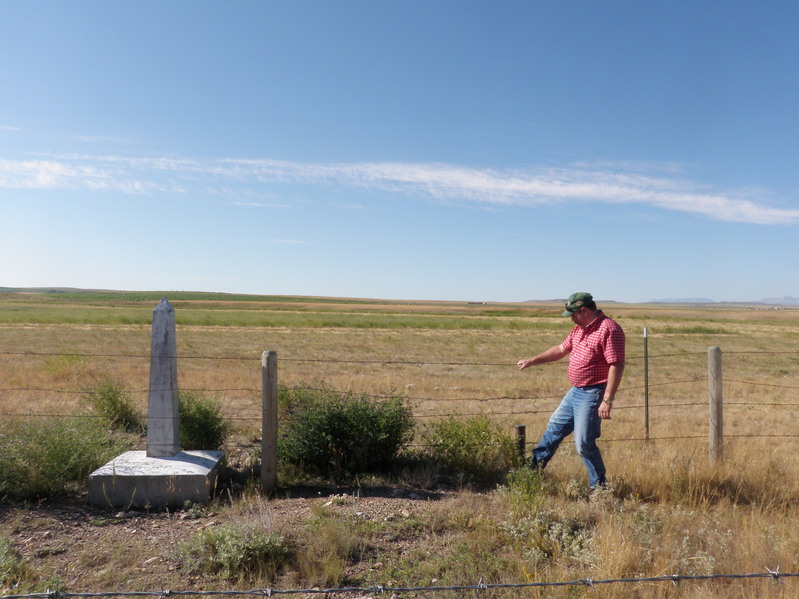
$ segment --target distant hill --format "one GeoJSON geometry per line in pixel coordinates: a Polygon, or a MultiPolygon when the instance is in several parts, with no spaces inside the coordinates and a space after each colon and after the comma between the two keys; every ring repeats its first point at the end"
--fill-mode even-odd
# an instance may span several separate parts
{"type": "MultiPolygon", "coordinates": [[[[696,305],[721,304],[743,304],[747,305],[756,304],[776,306],[799,306],[799,297],[787,296],[773,297],[745,302],[741,301],[734,301],[714,300],[706,297],[653,299],[643,303],[658,304],[673,304],[696,305]]],[[[75,294],[106,293],[130,293],[120,290],[90,289],[66,287],[45,287],[17,288],[0,286],[0,293],[35,293],[58,294],[71,293],[75,294]]],[[[178,292],[183,294],[194,295],[217,295],[230,298],[242,296],[253,297],[271,297],[266,295],[236,294],[231,294],[212,292],[178,292]]],[[[565,299],[558,299],[536,300],[532,299],[521,302],[528,304],[540,304],[544,305],[561,304],[565,299]]],[[[596,299],[597,303],[601,305],[616,304],[622,305],[626,303],[607,299],[600,300],[596,299]]],[[[163,291],[151,292],[143,292],[139,291],[135,293],[148,293],[158,295],[177,292],[168,292],[163,291]]],[[[473,303],[495,303],[493,302],[469,302],[473,303]]],[[[328,298],[332,299],[345,299],[343,298],[328,298]]]]}
{"type": "Polygon", "coordinates": [[[788,306],[799,306],[799,298],[788,296],[782,296],[784,297],[767,298],[759,300],[755,300],[750,302],[727,302],[715,300],[707,298],[685,298],[653,299],[647,303],[674,304],[715,304],[719,303],[736,304],[758,304],[788,306]]]}
{"type": "Polygon", "coordinates": [[[799,306],[799,298],[788,296],[784,296],[779,298],[769,298],[761,300],[758,303],[773,305],[782,305],[799,306]]]}
{"type": "Polygon", "coordinates": [[[0,287],[0,292],[5,293],[93,293],[107,291],[109,290],[75,288],[69,287],[42,287],[22,288],[0,287]]]}
{"type": "Polygon", "coordinates": [[[653,299],[648,302],[649,303],[676,304],[700,304],[717,303],[716,300],[705,298],[669,298],[667,299],[653,299]]]}

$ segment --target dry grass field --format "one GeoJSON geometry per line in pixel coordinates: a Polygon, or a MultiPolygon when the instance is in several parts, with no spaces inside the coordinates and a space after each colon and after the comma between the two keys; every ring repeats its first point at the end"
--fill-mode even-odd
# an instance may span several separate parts
{"type": "MultiPolygon", "coordinates": [[[[433,554],[453,552],[454,543],[465,543],[474,559],[465,571],[502,581],[597,579],[619,577],[762,572],[779,567],[782,572],[799,572],[799,426],[799,310],[728,305],[692,306],[607,304],[600,306],[626,329],[629,359],[611,421],[604,425],[601,443],[613,485],[611,492],[590,501],[585,500],[583,467],[566,442],[546,473],[551,489],[541,513],[560,513],[559,522],[590,522],[592,556],[582,559],[578,551],[548,560],[519,559],[512,569],[482,571],[475,543],[498,542],[495,531],[521,520],[498,492],[446,492],[420,516],[411,510],[426,535],[424,542],[369,561],[370,573],[348,573],[353,580],[412,582],[401,575],[428,577],[415,583],[469,584],[453,565],[424,568],[433,554]],[[712,465],[708,455],[708,347],[723,350],[725,461],[712,465]],[[649,427],[645,421],[645,399],[648,395],[649,427]],[[645,362],[644,327],[648,330],[645,362]],[[438,527],[452,528],[447,536],[438,527]]],[[[319,298],[268,298],[179,293],[166,295],[177,313],[179,386],[218,395],[236,430],[228,450],[235,455],[254,449],[260,432],[261,353],[267,349],[278,352],[280,384],[290,387],[323,387],[378,396],[401,394],[407,398],[419,423],[453,415],[487,414],[512,434],[516,424],[526,424],[528,443],[535,441],[567,386],[563,362],[518,372],[515,362],[561,342],[572,325],[556,303],[397,302],[319,298]]],[[[150,319],[161,295],[125,293],[0,293],[0,419],[76,414],[87,386],[108,377],[125,384],[145,411],[149,371],[150,319]]],[[[777,584],[767,581],[711,581],[693,584],[654,583],[602,588],[605,597],[799,597],[799,578],[777,584]]],[[[143,573],[135,582],[112,575],[105,566],[103,575],[73,580],[69,590],[104,590],[97,585],[199,587],[208,582],[184,580],[167,568],[156,577],[143,573]]],[[[218,511],[213,521],[238,518],[265,519],[273,527],[290,500],[287,496],[270,504],[252,499],[218,511]]],[[[19,512],[4,510],[0,532],[21,540],[27,525],[19,512]]],[[[365,498],[321,503],[329,510],[368,511],[365,498]]],[[[530,596],[581,596],[595,591],[571,588],[566,590],[528,591],[530,596]]],[[[302,498],[314,518],[323,513],[302,498]]],[[[514,530],[501,537],[513,549],[514,530]]]]}

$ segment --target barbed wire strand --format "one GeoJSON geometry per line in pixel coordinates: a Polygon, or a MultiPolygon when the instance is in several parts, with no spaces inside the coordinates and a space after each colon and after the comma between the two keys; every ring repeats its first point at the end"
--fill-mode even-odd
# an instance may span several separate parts
{"type": "MultiPolygon", "coordinates": [[[[281,357],[281,361],[292,362],[312,362],[369,364],[429,365],[471,366],[500,366],[516,368],[516,363],[512,360],[497,362],[429,362],[422,360],[376,360],[356,359],[358,360],[281,357]]],[[[10,351],[0,351],[0,356],[74,357],[89,358],[127,358],[150,359],[150,354],[85,353],[77,352],[48,352],[24,350],[10,351]]],[[[168,357],[184,360],[192,359],[243,360],[260,360],[263,351],[253,355],[235,356],[192,354],[183,354],[168,357]]],[[[725,355],[787,355],[799,353],[795,351],[724,351],[725,355]]],[[[646,357],[649,361],[663,358],[704,356],[707,352],[683,352],[670,354],[650,355],[646,357]]],[[[643,360],[644,356],[634,355],[628,355],[626,360],[631,361],[643,360]]],[[[550,363],[542,366],[554,365],[550,363]]]]}
{"type": "Polygon", "coordinates": [[[313,594],[322,595],[346,593],[374,594],[399,593],[472,591],[486,591],[496,589],[512,589],[577,586],[593,588],[598,585],[621,584],[633,584],[667,582],[675,584],[685,581],[698,582],[716,580],[768,579],[775,583],[782,583],[783,579],[799,577],[799,573],[781,573],[779,566],[773,570],[765,567],[766,572],[699,575],[684,575],[678,574],[649,577],[641,577],[606,579],[594,579],[589,577],[567,581],[507,583],[484,583],[482,578],[475,584],[470,584],[443,586],[416,586],[396,587],[381,585],[357,587],[291,589],[268,588],[245,590],[187,590],[80,592],[48,591],[36,593],[0,595],[0,599],[52,599],[130,597],[173,597],[250,596],[267,597],[284,594],[313,594]]]}
{"type": "MultiPolygon", "coordinates": [[[[438,398],[418,396],[407,398],[414,401],[526,401],[548,399],[560,399],[562,395],[529,396],[516,397],[512,396],[444,398],[438,398]]],[[[93,390],[60,389],[40,387],[10,387],[8,388],[0,388],[0,392],[30,392],[72,394],[89,394],[93,390]]],[[[397,394],[374,394],[303,385],[299,386],[288,387],[289,390],[321,391],[331,391],[341,394],[354,394],[379,399],[383,399],[397,396],[397,394]]],[[[261,389],[241,387],[237,388],[221,388],[217,389],[197,388],[182,388],[186,391],[229,392],[261,394],[261,389]]],[[[791,389],[799,390],[799,386],[781,385],[723,378],[721,382],[774,388],[791,389]]],[[[652,388],[670,385],[695,383],[705,381],[705,377],[672,381],[664,381],[657,383],[649,383],[648,388],[652,388]]],[[[619,395],[647,388],[645,385],[621,387],[618,391],[619,395]]],[[[148,393],[150,389],[136,389],[128,391],[133,394],[141,394],[148,393]]],[[[762,405],[776,405],[772,403],[765,403],[762,405]]],[[[649,404],[653,408],[659,404],[649,404]]],[[[660,404],[666,406],[675,404],[660,404]]],[[[784,405],[796,405],[790,403],[784,405]]]]}

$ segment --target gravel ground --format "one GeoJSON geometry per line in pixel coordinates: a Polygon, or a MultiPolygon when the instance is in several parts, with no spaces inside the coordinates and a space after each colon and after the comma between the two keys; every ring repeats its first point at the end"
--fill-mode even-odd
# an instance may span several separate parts
{"type": "MultiPolygon", "coordinates": [[[[180,567],[178,552],[179,545],[193,534],[204,529],[253,517],[253,507],[239,507],[246,500],[237,500],[231,505],[212,505],[208,508],[174,512],[160,511],[153,513],[104,509],[90,506],[85,496],[35,504],[0,501],[0,535],[10,540],[13,548],[27,565],[36,571],[43,589],[56,588],[66,592],[84,592],[194,590],[231,590],[231,583],[187,575],[180,567]]],[[[277,531],[300,530],[320,509],[348,518],[385,521],[422,517],[424,512],[441,507],[452,494],[385,488],[353,494],[350,490],[291,490],[291,497],[267,500],[257,497],[255,509],[260,522],[266,522],[277,531]]],[[[366,567],[363,563],[353,565],[354,574],[366,567]]],[[[14,590],[0,586],[0,594],[11,594],[14,590]]],[[[413,540],[403,539],[403,543],[412,544],[413,540]]]]}

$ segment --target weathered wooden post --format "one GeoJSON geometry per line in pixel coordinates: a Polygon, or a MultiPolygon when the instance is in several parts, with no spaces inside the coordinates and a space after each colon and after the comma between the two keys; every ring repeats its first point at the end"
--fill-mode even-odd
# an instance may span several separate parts
{"type": "Polygon", "coordinates": [[[148,405],[147,444],[147,457],[171,457],[180,452],[177,368],[177,351],[175,313],[168,301],[164,297],[153,311],[151,350],[150,381],[148,405]]]}
{"type": "Polygon", "coordinates": [[[649,380],[648,357],[648,331],[647,327],[643,327],[644,349],[644,406],[645,428],[645,438],[648,443],[650,436],[649,407],[649,380]]]}
{"type": "Polygon", "coordinates": [[[276,489],[277,451],[278,421],[278,388],[277,365],[277,353],[273,351],[265,351],[262,355],[262,457],[261,480],[262,487],[265,493],[272,494],[276,489]]]}
{"type": "Polygon", "coordinates": [[[722,355],[719,347],[711,346],[708,350],[708,376],[709,398],[709,446],[711,461],[716,462],[723,460],[723,404],[722,381],[722,355]]]}
{"type": "Polygon", "coordinates": [[[518,452],[521,459],[522,463],[524,463],[526,459],[526,425],[517,424],[515,426],[517,437],[517,442],[518,452]]]}

